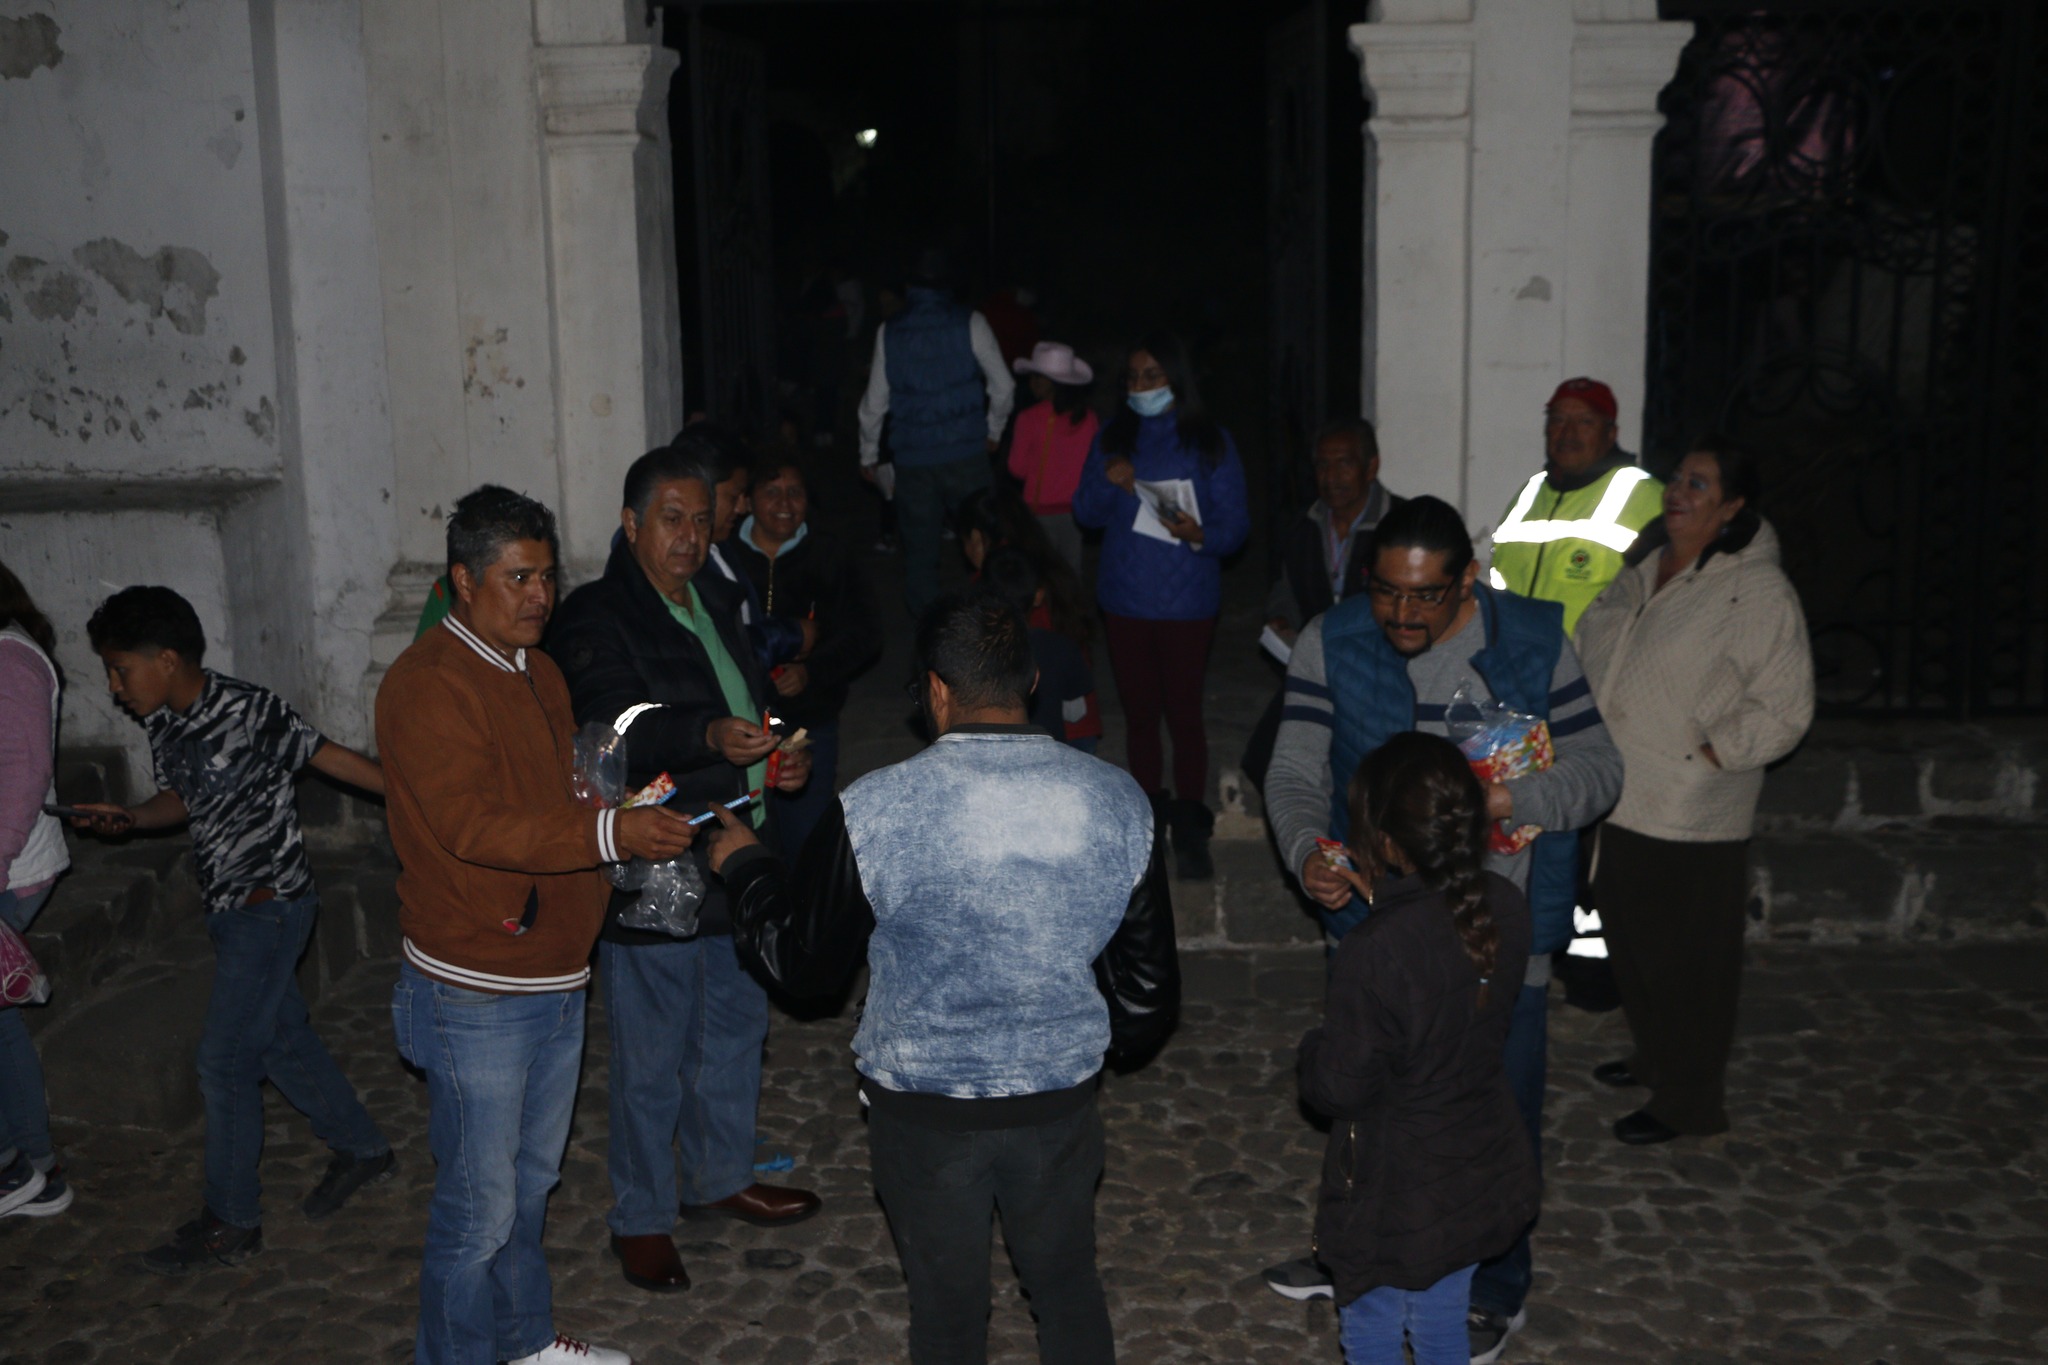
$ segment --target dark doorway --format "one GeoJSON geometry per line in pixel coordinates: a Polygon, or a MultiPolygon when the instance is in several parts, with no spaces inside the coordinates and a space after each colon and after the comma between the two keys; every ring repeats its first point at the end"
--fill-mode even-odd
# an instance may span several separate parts
{"type": "Polygon", "coordinates": [[[2035,5],[1992,0],[1838,0],[1758,6],[1753,0],[1665,0],[1663,15],[1698,24],[1662,106],[1669,120],[1655,146],[1646,453],[1653,467],[1669,467],[1701,431],[1717,427],[1768,458],[1768,507],[1810,619],[1823,703],[1841,711],[1963,714],[2048,711],[2048,480],[2039,451],[2048,368],[2048,20],[2035,5]]]}
{"type": "MultiPolygon", "coordinates": [[[[767,194],[759,216],[773,301],[767,411],[713,412],[754,427],[781,420],[848,460],[865,344],[912,252],[929,243],[950,251],[969,303],[1021,289],[1044,335],[1073,343],[1102,373],[1100,401],[1117,402],[1121,347],[1146,327],[1170,326],[1188,339],[1212,406],[1238,441],[1258,500],[1274,514],[1296,511],[1309,495],[1301,432],[1329,414],[1358,412],[1362,99],[1339,8],[1321,0],[1254,6],[1231,0],[1146,0],[1108,5],[1081,0],[864,0],[734,3],[698,6],[705,53],[738,45],[759,51],[767,194]],[[1294,352],[1316,362],[1316,379],[1276,396],[1271,358],[1276,320],[1294,352]],[[829,285],[860,282],[862,337],[834,337],[829,285]],[[1297,97],[1276,101],[1268,51],[1284,51],[1297,97]],[[1276,262],[1285,262],[1291,310],[1276,308],[1276,262]],[[1272,174],[1276,146],[1297,152],[1285,178],[1272,174]],[[1285,106],[1309,122],[1276,131],[1275,110],[1285,106]]],[[[704,289],[703,252],[727,263],[749,249],[714,226],[743,220],[732,203],[695,201],[705,183],[691,154],[690,6],[666,6],[666,39],[686,56],[673,99],[688,406],[731,403],[717,379],[732,368],[710,353],[736,336],[733,293],[704,289]]],[[[731,103],[745,93],[710,81],[698,98],[731,103]]],[[[717,107],[700,117],[707,131],[731,126],[717,107]]]]}

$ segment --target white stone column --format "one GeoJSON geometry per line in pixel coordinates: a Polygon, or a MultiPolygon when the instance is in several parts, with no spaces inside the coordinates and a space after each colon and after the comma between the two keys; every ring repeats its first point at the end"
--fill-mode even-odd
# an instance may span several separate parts
{"type": "Polygon", "coordinates": [[[678,57],[636,25],[629,6],[539,0],[537,63],[545,165],[546,220],[556,378],[563,550],[570,578],[585,579],[601,570],[618,517],[620,481],[631,460],[675,434],[682,416],[672,188],[665,102],[678,57]]]}
{"type": "Polygon", "coordinates": [[[1542,462],[1541,405],[1559,380],[1591,373],[1616,388],[1625,446],[1640,438],[1646,350],[1650,142],[1661,122],[1654,108],[1692,26],[1655,21],[1655,0],[1375,0],[1369,21],[1349,30],[1374,112],[1368,128],[1376,148],[1374,256],[1366,275],[1376,281],[1372,376],[1387,479],[1399,492],[1431,492],[1459,505],[1477,532],[1492,528],[1517,488],[1542,462]]]}
{"type": "Polygon", "coordinates": [[[1389,483],[1407,495],[1429,493],[1463,505],[1468,350],[1469,212],[1473,51],[1470,0],[1383,0],[1372,8],[1375,22],[1351,27],[1351,46],[1360,55],[1366,95],[1373,108],[1368,126],[1372,171],[1375,257],[1366,264],[1365,279],[1376,281],[1376,298],[1364,311],[1376,320],[1376,336],[1366,347],[1376,372],[1364,380],[1365,391],[1376,395],[1375,421],[1389,483]]]}

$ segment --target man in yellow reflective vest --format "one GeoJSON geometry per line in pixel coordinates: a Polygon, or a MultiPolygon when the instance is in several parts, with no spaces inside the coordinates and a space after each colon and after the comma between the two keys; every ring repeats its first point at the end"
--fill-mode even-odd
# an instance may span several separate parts
{"type": "Polygon", "coordinates": [[[1580,615],[1623,568],[1623,557],[1643,527],[1662,515],[1663,486],[1617,449],[1617,401],[1607,384],[1581,376],[1561,383],[1546,407],[1546,467],[1524,485],[1493,535],[1491,582],[1498,589],[1563,604],[1566,634],[1573,633],[1580,615]]]}

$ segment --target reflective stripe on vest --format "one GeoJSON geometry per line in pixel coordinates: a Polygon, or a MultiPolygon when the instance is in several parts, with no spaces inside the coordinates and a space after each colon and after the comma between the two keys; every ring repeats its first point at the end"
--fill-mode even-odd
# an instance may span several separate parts
{"type": "Polygon", "coordinates": [[[1529,480],[1504,522],[1492,533],[1495,545],[1514,543],[1543,544],[1566,539],[1585,539],[1623,554],[1630,548],[1639,533],[1620,524],[1620,518],[1635,487],[1650,476],[1644,469],[1630,466],[1614,470],[1604,495],[1590,516],[1573,520],[1525,520],[1548,474],[1539,472],[1529,480]]]}

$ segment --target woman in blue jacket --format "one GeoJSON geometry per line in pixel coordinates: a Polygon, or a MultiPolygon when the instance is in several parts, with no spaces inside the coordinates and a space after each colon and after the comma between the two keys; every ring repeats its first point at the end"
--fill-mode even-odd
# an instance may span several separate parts
{"type": "Polygon", "coordinates": [[[1127,766],[1170,828],[1179,877],[1201,880],[1213,874],[1207,845],[1214,816],[1206,805],[1208,756],[1202,709],[1203,678],[1220,605],[1220,561],[1243,546],[1248,529],[1244,472],[1232,439],[1204,409],[1182,346],[1171,336],[1157,333],[1131,352],[1126,366],[1127,402],[1103,428],[1088,456],[1072,506],[1077,524],[1104,530],[1096,596],[1105,614],[1107,653],[1127,723],[1127,766]],[[1162,713],[1174,745],[1174,800],[1162,790],[1163,753],[1159,732],[1162,713]]]}

